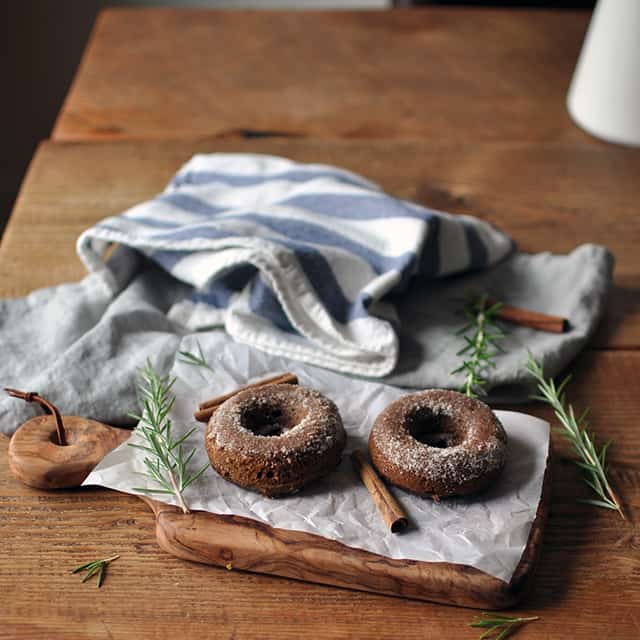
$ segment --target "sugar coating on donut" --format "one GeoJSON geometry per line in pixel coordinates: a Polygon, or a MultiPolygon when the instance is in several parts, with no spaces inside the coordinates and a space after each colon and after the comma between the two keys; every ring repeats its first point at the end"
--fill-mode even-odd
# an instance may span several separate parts
{"type": "Polygon", "coordinates": [[[371,432],[369,446],[371,458],[381,474],[394,484],[421,495],[446,496],[467,494],[482,490],[499,474],[505,463],[507,438],[502,426],[490,408],[482,402],[452,391],[440,390],[429,390],[406,396],[389,405],[378,417],[371,432]],[[429,442],[428,437],[435,439],[440,438],[439,447],[429,442]],[[439,428],[444,432],[433,433],[439,428]]]}
{"type": "Polygon", "coordinates": [[[227,428],[212,430],[207,437],[214,438],[217,446],[237,446],[246,453],[264,453],[265,449],[283,452],[287,452],[294,448],[299,451],[301,448],[310,452],[319,451],[331,445],[336,436],[335,418],[337,410],[330,400],[317,391],[288,385],[282,385],[282,389],[270,388],[268,394],[261,390],[249,389],[241,399],[237,397],[236,402],[225,403],[216,413],[216,424],[225,421],[227,428]],[[248,427],[246,418],[249,411],[264,413],[276,403],[280,409],[288,410],[294,416],[299,414],[300,420],[290,425],[285,424],[282,435],[271,435],[267,433],[257,433],[248,427]],[[235,436],[236,432],[245,435],[240,441],[235,436]]]}
{"type": "Polygon", "coordinates": [[[338,464],[347,438],[335,403],[317,391],[293,385],[274,385],[244,391],[226,401],[213,415],[208,425],[205,440],[212,465],[223,476],[241,486],[273,496],[293,492],[308,482],[326,473],[338,464]]]}

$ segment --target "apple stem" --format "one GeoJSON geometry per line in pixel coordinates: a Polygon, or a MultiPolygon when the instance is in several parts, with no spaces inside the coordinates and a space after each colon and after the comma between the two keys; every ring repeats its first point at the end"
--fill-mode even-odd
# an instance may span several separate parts
{"type": "Polygon", "coordinates": [[[61,414],[57,408],[51,403],[41,396],[36,392],[23,392],[15,389],[5,388],[5,390],[10,396],[22,399],[28,402],[36,402],[51,414],[53,415],[56,423],[56,430],[58,443],[61,447],[67,445],[66,436],[61,414]]]}

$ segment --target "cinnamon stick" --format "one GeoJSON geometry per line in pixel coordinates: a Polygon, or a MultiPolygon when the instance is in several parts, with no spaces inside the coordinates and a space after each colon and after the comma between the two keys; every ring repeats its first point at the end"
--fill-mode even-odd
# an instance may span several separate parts
{"type": "MultiPolygon", "coordinates": [[[[549,315],[526,309],[503,304],[495,315],[502,320],[515,324],[539,330],[555,333],[563,333],[569,330],[570,325],[568,319],[558,316],[549,315]]],[[[490,299],[486,301],[489,307],[497,302],[494,300],[490,299]]]]}
{"type": "Polygon", "coordinates": [[[389,491],[383,481],[361,451],[353,450],[351,457],[354,468],[358,473],[373,499],[386,524],[392,533],[397,533],[403,531],[408,525],[408,519],[403,509],[389,491]]]}
{"type": "Polygon", "coordinates": [[[197,421],[207,423],[217,408],[228,399],[244,390],[279,384],[298,384],[298,379],[296,375],[286,372],[256,382],[236,389],[223,395],[219,396],[203,402],[199,406],[199,410],[194,413],[194,417],[197,421]]]}

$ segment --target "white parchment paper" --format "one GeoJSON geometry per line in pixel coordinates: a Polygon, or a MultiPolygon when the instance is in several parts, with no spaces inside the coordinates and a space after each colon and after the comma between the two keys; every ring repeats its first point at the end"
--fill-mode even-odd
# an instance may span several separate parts
{"type": "MultiPolygon", "coordinates": [[[[549,424],[537,418],[516,412],[496,411],[509,436],[508,461],[500,480],[486,492],[474,497],[443,500],[439,503],[417,497],[395,487],[393,491],[408,513],[411,525],[403,534],[391,534],[386,528],[370,496],[353,469],[347,454],[355,448],[366,449],[369,432],[376,417],[385,406],[407,392],[381,384],[356,379],[252,350],[243,345],[222,341],[214,333],[199,335],[198,341],[212,370],[176,362],[171,374],[177,378],[174,388],[176,402],[172,414],[174,434],[184,433],[194,425],[193,412],[200,402],[271,374],[287,371],[297,374],[302,385],[316,388],[330,397],[338,405],[348,436],[347,446],[339,469],[291,497],[270,499],[243,489],[223,479],[211,467],[184,494],[190,509],[245,516],[279,528],[310,532],[362,549],[393,558],[466,564],[508,582],[522,555],[539,502],[549,443],[549,424]]],[[[154,487],[151,480],[142,476],[144,452],[125,443],[106,456],[85,481],[84,485],[100,485],[129,493],[138,493],[133,487],[154,487]]],[[[191,464],[195,470],[208,461],[204,441],[204,424],[185,443],[186,450],[197,449],[191,464]]],[[[198,345],[193,337],[185,337],[180,349],[197,353],[198,345]]],[[[154,494],[153,498],[176,505],[173,496],[154,494]]],[[[141,441],[140,436],[134,432],[130,442],[141,441]]]]}

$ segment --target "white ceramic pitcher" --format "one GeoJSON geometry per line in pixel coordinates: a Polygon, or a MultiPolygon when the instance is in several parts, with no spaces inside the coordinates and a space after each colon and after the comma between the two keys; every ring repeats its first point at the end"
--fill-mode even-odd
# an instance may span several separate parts
{"type": "Polygon", "coordinates": [[[576,123],[593,135],[615,143],[640,146],[640,0],[599,0],[594,11],[568,94],[567,105],[569,112],[576,123]]]}

